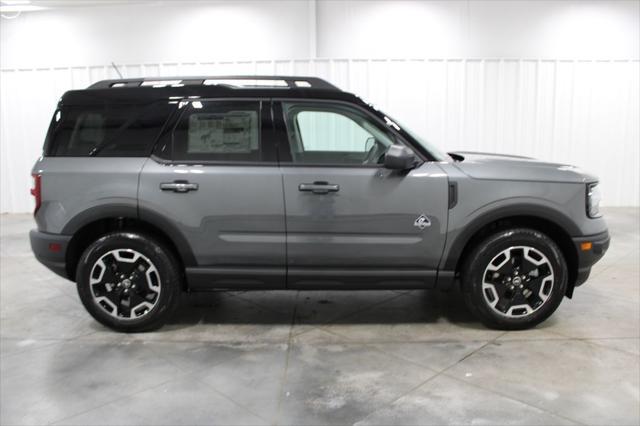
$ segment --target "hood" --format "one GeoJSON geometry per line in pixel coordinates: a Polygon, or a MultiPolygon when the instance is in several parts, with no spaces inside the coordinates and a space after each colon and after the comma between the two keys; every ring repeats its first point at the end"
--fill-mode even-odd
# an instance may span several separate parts
{"type": "Polygon", "coordinates": [[[565,164],[546,162],[527,157],[510,155],[460,151],[450,153],[454,159],[459,160],[455,164],[461,171],[473,178],[478,179],[539,181],[573,183],[583,183],[597,181],[597,177],[584,171],[577,167],[565,164]]]}

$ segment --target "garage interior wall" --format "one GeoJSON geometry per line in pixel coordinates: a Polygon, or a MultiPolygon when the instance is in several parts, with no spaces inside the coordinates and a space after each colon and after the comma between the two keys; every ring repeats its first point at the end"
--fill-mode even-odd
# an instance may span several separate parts
{"type": "Polygon", "coordinates": [[[116,63],[124,77],[189,75],[268,74],[317,75],[363,97],[444,150],[468,150],[522,155],[576,165],[601,176],[604,205],[633,206],[640,205],[640,28],[640,2],[636,1],[346,1],[311,0],[307,1],[129,2],[103,2],[98,5],[78,7],[70,2],[0,21],[0,100],[1,212],[26,212],[32,210],[29,169],[38,156],[57,100],[65,90],[83,88],[100,79],[119,77],[110,63],[116,63]]]}

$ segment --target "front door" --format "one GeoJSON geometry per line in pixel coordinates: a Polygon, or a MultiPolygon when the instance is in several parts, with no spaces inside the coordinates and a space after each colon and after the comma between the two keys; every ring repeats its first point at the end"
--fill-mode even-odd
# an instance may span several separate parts
{"type": "Polygon", "coordinates": [[[188,285],[194,289],[219,288],[277,288],[285,286],[285,236],[284,207],[281,175],[277,165],[272,131],[270,102],[257,100],[197,100],[181,103],[181,114],[174,127],[164,134],[157,147],[156,155],[147,161],[140,176],[139,205],[141,218],[173,230],[172,240],[183,243],[184,255],[188,285]]]}
{"type": "Polygon", "coordinates": [[[337,102],[283,101],[274,105],[283,135],[281,139],[286,149],[280,163],[283,178],[286,215],[288,286],[292,288],[335,287],[430,287],[435,283],[437,268],[445,242],[448,206],[448,179],[436,162],[425,162],[408,172],[388,170],[381,165],[385,151],[391,144],[404,142],[371,114],[354,106],[337,102]]]}

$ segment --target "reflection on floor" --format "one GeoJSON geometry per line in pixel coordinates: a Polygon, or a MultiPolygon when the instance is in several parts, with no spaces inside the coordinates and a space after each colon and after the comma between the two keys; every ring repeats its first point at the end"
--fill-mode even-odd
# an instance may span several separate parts
{"type": "Polygon", "coordinates": [[[379,424],[638,424],[640,420],[640,334],[640,238],[638,209],[606,209],[613,240],[609,254],[595,267],[587,284],[576,291],[573,301],[566,299],[553,317],[533,331],[503,332],[485,329],[466,312],[459,294],[418,291],[326,292],[245,292],[217,293],[185,301],[172,323],[156,333],[132,335],[115,334],[94,322],[79,303],[74,285],[52,274],[35,261],[29,249],[27,231],[34,225],[29,215],[2,215],[1,220],[1,339],[0,412],[2,424],[379,424]]]}

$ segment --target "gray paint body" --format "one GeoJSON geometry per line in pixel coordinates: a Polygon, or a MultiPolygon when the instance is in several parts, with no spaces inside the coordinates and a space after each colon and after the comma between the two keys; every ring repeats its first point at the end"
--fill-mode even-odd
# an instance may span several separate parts
{"type": "Polygon", "coordinates": [[[438,163],[425,163],[407,173],[378,168],[348,167],[281,167],[286,211],[288,285],[300,287],[325,287],[340,286],[343,276],[348,276],[362,285],[401,286],[431,286],[435,284],[435,275],[445,242],[447,226],[447,178],[438,163]],[[339,191],[326,194],[317,194],[299,191],[299,184],[321,181],[339,185],[339,191]],[[414,226],[415,219],[424,214],[430,218],[430,225],[422,230],[414,226]],[[393,271],[399,272],[401,276],[396,276],[393,271]]]}
{"type": "MultiPolygon", "coordinates": [[[[32,234],[33,247],[44,264],[48,243],[58,235],[65,248],[77,231],[96,220],[123,217],[149,222],[168,236],[181,255],[190,287],[305,288],[356,287],[425,288],[452,276],[463,247],[475,231],[494,220],[510,216],[534,216],[552,221],[574,238],[607,233],[603,218],[591,219],[586,216],[586,184],[598,180],[574,167],[521,157],[463,152],[464,161],[423,161],[410,171],[399,172],[375,166],[322,167],[272,163],[243,164],[172,164],[151,158],[45,157],[38,160],[33,171],[42,175],[42,204],[36,215],[39,233],[32,234]],[[321,194],[300,190],[300,184],[333,183],[339,190],[321,194]],[[162,190],[162,184],[197,183],[197,190],[182,193],[162,190]],[[456,188],[457,204],[450,206],[451,184],[456,188]],[[429,227],[415,226],[420,216],[428,217],[429,227]]],[[[332,102],[352,103],[382,125],[384,116],[364,106],[354,96],[332,91],[332,102]]],[[[48,259],[59,272],[65,270],[62,253],[48,259]]],[[[388,127],[402,143],[406,136],[396,124],[388,127]]],[[[82,103],[86,93],[81,91],[75,101],[82,103]]],[[[267,138],[274,136],[266,126],[262,130],[267,138]]],[[[274,130],[280,127],[271,110],[274,130]]],[[[309,93],[314,99],[321,100],[320,92],[309,93]]],[[[588,275],[589,264],[581,267],[588,275]]],[[[107,91],[106,96],[122,93],[107,91]]]]}
{"type": "Polygon", "coordinates": [[[461,153],[466,159],[462,162],[440,163],[443,169],[448,176],[450,181],[458,184],[458,204],[449,211],[448,239],[443,252],[443,261],[440,266],[444,269],[453,269],[456,258],[454,249],[459,238],[464,238],[469,226],[499,219],[501,214],[507,216],[516,215],[528,215],[551,221],[559,225],[572,237],[578,237],[595,235],[608,231],[604,218],[589,218],[586,214],[586,184],[597,181],[596,177],[571,166],[544,162],[520,157],[479,154],[461,153]]]}
{"type": "Polygon", "coordinates": [[[229,266],[250,264],[256,266],[284,267],[286,259],[285,248],[285,222],[281,174],[276,166],[211,166],[162,164],[150,159],[145,163],[140,176],[139,199],[142,220],[146,219],[146,211],[152,211],[173,221],[190,245],[199,266],[229,266]],[[160,183],[185,180],[199,185],[199,190],[185,193],[160,190],[160,183]]]}
{"type": "Polygon", "coordinates": [[[479,217],[507,207],[529,207],[534,215],[537,211],[535,207],[554,216],[544,218],[552,219],[556,217],[562,220],[559,224],[565,227],[570,236],[583,236],[596,234],[607,231],[606,223],[603,218],[589,218],[586,214],[586,183],[597,182],[596,177],[572,166],[546,162],[520,157],[461,153],[466,156],[464,162],[444,163],[443,167],[452,181],[459,181],[459,204],[450,211],[450,233],[467,226],[479,217]]]}
{"type": "Polygon", "coordinates": [[[39,231],[55,234],[71,234],[85,223],[85,218],[93,217],[98,212],[107,213],[115,208],[119,210],[130,210],[135,215],[137,208],[138,177],[146,158],[117,158],[46,157],[38,159],[32,172],[42,174],[42,205],[35,217],[39,231]]]}
{"type": "Polygon", "coordinates": [[[446,233],[447,209],[447,178],[437,163],[425,163],[406,174],[380,168],[354,168],[282,167],[286,208],[288,263],[289,267],[308,266],[332,266],[365,267],[373,265],[430,269],[437,269],[446,233]],[[298,191],[299,183],[324,181],[341,186],[338,192],[321,195],[298,191]],[[431,225],[422,231],[414,226],[414,222],[421,213],[431,218],[431,225]]]}
{"type": "Polygon", "coordinates": [[[160,216],[173,224],[193,253],[194,264],[187,265],[187,271],[217,287],[284,287],[288,269],[288,285],[293,288],[338,287],[347,279],[368,287],[429,287],[435,284],[438,269],[442,274],[452,270],[457,256],[456,247],[467,235],[469,227],[514,211],[558,220],[572,237],[594,235],[607,230],[603,218],[589,219],[585,212],[585,184],[597,179],[572,167],[513,157],[464,153],[464,162],[426,162],[407,173],[376,167],[319,167],[216,165],[166,165],[151,158],[40,158],[33,169],[43,175],[42,206],[36,215],[39,230],[46,233],[71,235],[89,221],[113,215],[136,217],[144,221],[160,216]],[[339,192],[322,194],[298,191],[299,184],[323,181],[339,185],[339,192]],[[160,190],[160,183],[177,181],[199,183],[198,191],[182,193],[160,190]],[[457,183],[458,201],[454,208],[448,209],[448,187],[453,182],[457,183]],[[430,225],[422,230],[413,224],[422,213],[430,219],[430,225]],[[211,280],[214,275],[225,276],[220,280],[211,280]],[[229,277],[242,275],[240,282],[229,277]]]}

